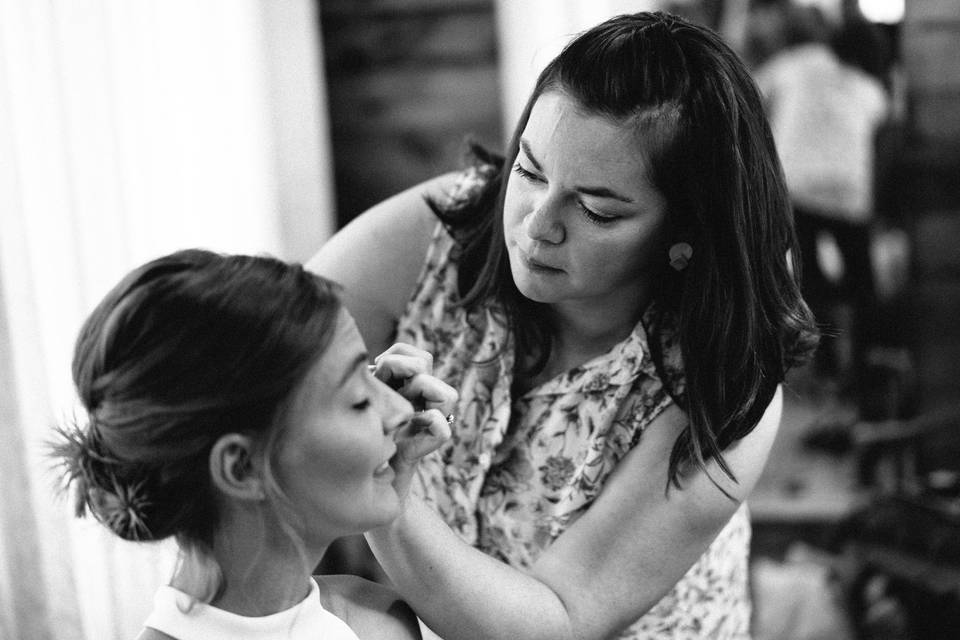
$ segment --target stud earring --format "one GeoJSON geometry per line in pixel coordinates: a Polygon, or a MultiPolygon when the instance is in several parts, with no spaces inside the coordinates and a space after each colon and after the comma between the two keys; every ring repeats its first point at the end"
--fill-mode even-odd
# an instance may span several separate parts
{"type": "Polygon", "coordinates": [[[682,271],[686,268],[693,253],[693,249],[690,244],[684,242],[680,242],[672,245],[669,250],[668,254],[670,259],[669,263],[671,267],[678,271],[682,271]]]}

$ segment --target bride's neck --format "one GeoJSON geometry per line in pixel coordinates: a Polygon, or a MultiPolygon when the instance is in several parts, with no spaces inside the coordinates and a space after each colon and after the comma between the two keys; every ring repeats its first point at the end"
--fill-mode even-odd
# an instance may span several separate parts
{"type": "Polygon", "coordinates": [[[247,531],[247,535],[229,535],[222,533],[216,536],[212,549],[206,553],[196,549],[181,550],[181,557],[170,586],[226,611],[245,616],[265,616],[285,610],[301,602],[309,591],[309,582],[312,571],[322,554],[310,553],[307,559],[290,540],[288,544],[266,544],[247,531]]]}

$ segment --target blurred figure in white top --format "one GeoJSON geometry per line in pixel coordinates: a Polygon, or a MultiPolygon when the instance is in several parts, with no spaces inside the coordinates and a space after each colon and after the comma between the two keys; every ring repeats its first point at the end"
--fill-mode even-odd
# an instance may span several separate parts
{"type": "Polygon", "coordinates": [[[754,72],[767,103],[772,128],[794,207],[803,268],[802,279],[804,295],[825,330],[816,369],[817,374],[838,380],[841,392],[859,398],[855,382],[863,366],[869,339],[869,311],[876,299],[870,256],[870,241],[873,217],[874,145],[876,130],[888,116],[890,101],[882,79],[885,60],[885,35],[876,25],[862,20],[849,20],[831,32],[825,21],[818,21],[815,8],[806,7],[807,40],[774,54],[754,72]],[[831,240],[843,262],[831,264],[818,257],[825,240],[831,240]],[[849,341],[830,340],[830,334],[849,332],[849,341]],[[849,308],[849,315],[838,312],[849,308]],[[839,347],[849,343],[849,350],[839,347]]]}

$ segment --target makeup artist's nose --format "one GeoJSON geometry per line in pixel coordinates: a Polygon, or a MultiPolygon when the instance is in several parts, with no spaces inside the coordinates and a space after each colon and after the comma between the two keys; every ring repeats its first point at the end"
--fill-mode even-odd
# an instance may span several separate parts
{"type": "Polygon", "coordinates": [[[561,244],[565,239],[565,229],[561,220],[561,208],[555,197],[549,191],[545,191],[533,200],[533,208],[525,217],[523,221],[523,230],[531,239],[550,244],[561,244]]]}

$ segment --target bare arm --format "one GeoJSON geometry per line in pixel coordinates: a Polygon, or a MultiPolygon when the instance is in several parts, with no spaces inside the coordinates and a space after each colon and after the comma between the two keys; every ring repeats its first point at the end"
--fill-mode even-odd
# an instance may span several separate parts
{"type": "Polygon", "coordinates": [[[676,407],[669,408],[647,428],[640,443],[622,461],[591,508],[547,549],[528,573],[518,571],[461,542],[429,508],[413,498],[395,523],[367,534],[368,540],[392,581],[425,622],[447,640],[466,638],[606,638],[617,634],[657,603],[699,558],[752,489],[761,472],[778,429],[782,407],[782,393],[778,391],[756,429],[724,453],[740,484],[729,482],[714,462],[707,465],[710,475],[738,500],[728,500],[702,471],[688,476],[682,491],[664,492],[669,452],[686,419],[676,407]]]}
{"type": "Polygon", "coordinates": [[[381,353],[392,343],[397,321],[410,297],[423,264],[428,245],[437,220],[424,199],[426,195],[440,196],[453,186],[457,174],[447,174],[411,188],[375,206],[352,221],[330,239],[307,264],[305,268],[344,285],[343,300],[354,319],[371,353],[381,353]]]}

